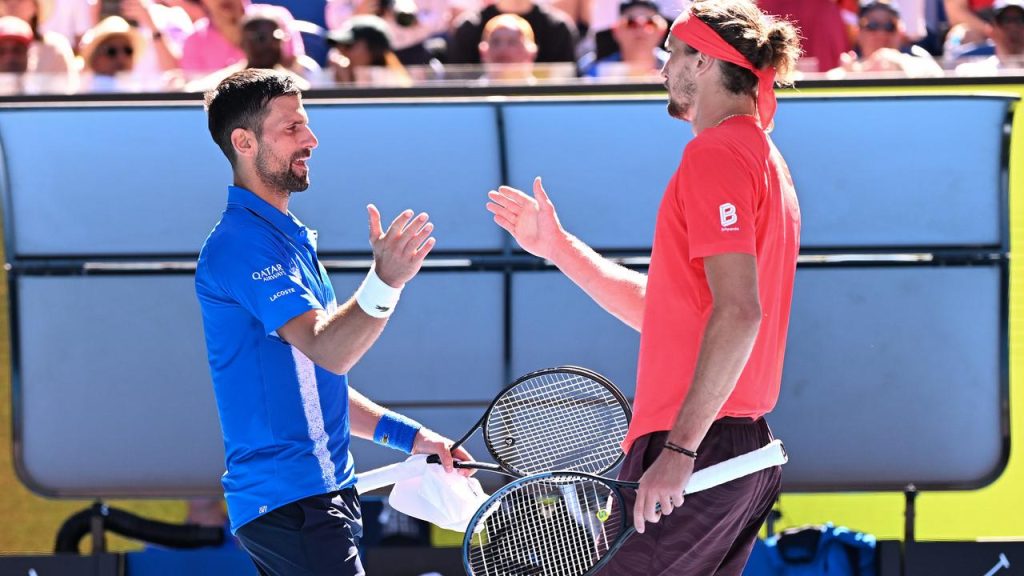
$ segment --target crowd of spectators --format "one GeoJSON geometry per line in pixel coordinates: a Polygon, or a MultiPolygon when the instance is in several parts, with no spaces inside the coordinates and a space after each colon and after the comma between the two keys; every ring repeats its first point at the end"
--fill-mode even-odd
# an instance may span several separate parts
{"type": "MultiPolygon", "coordinates": [[[[666,55],[662,48],[670,24],[690,0],[262,0],[262,4],[247,0],[0,0],[0,94],[27,94],[125,91],[206,90],[234,71],[249,67],[274,68],[293,74],[303,86],[312,88],[338,85],[407,86],[425,82],[528,83],[578,78],[582,81],[658,81],[666,55]]],[[[757,0],[764,11],[793,19],[800,29],[805,53],[799,68],[807,77],[847,78],[865,73],[927,78],[946,75],[987,76],[1017,73],[1024,65],[1024,0],[757,0]]]]}

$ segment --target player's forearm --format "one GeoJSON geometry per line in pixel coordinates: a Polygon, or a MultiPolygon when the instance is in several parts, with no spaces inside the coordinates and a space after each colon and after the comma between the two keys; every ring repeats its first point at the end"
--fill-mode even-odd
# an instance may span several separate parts
{"type": "Polygon", "coordinates": [[[565,240],[553,252],[550,259],[559,269],[605,310],[639,332],[642,322],[647,276],[615,263],[603,257],[576,237],[567,234],[565,240]]]}
{"type": "Polygon", "coordinates": [[[760,322],[760,308],[730,307],[713,311],[706,326],[691,387],[667,440],[690,450],[696,450],[721,408],[732,392],[748,360],[759,330],[760,322]]]}
{"type": "Polygon", "coordinates": [[[346,374],[361,359],[381,334],[387,322],[387,318],[374,318],[363,312],[352,298],[351,299],[330,316],[324,315],[319,318],[313,330],[311,359],[318,365],[337,374],[346,374]]]}
{"type": "Polygon", "coordinates": [[[349,396],[349,420],[351,435],[365,439],[373,439],[374,432],[379,420],[385,409],[367,398],[350,386],[348,390],[349,396]]]}

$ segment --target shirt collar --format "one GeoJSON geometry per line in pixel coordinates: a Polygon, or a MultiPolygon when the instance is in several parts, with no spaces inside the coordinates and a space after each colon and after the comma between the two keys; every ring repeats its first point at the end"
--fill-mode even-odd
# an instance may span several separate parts
{"type": "Polygon", "coordinates": [[[291,237],[308,238],[315,241],[315,232],[310,231],[291,213],[284,214],[251,191],[237,186],[228,186],[228,204],[236,204],[250,210],[260,217],[268,222],[284,234],[291,237]]]}

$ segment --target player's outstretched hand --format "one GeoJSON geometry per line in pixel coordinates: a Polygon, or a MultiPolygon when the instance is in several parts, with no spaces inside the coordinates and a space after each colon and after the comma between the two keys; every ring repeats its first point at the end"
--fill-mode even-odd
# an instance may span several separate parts
{"type": "Polygon", "coordinates": [[[523,249],[538,257],[550,259],[559,243],[567,236],[560,223],[553,204],[544,189],[540,176],[534,180],[532,197],[512,187],[502,186],[488,193],[489,202],[485,206],[494,216],[494,221],[513,236],[523,249]]]}
{"type": "Polygon", "coordinates": [[[426,256],[435,245],[436,239],[430,235],[434,227],[426,212],[415,216],[413,210],[405,210],[394,219],[386,231],[382,229],[381,216],[375,205],[371,204],[367,206],[369,216],[369,240],[373,250],[376,274],[385,283],[395,288],[400,288],[418,273],[426,256]]]}

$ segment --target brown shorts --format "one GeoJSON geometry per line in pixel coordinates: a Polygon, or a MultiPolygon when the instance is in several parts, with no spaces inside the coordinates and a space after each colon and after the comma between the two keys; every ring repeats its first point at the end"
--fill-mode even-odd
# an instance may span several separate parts
{"type": "MultiPolygon", "coordinates": [[[[763,523],[768,515],[781,487],[781,467],[774,467],[705,491],[686,496],[683,506],[654,524],[647,524],[645,534],[633,534],[600,572],[600,576],[681,576],[740,575],[763,523]]],[[[772,434],[764,419],[721,418],[713,424],[698,449],[697,470],[761,447],[772,440],[772,434]]],[[[668,432],[656,432],[637,439],[623,463],[619,476],[621,480],[638,481],[644,472],[662,452],[668,432]]],[[[627,518],[632,523],[633,492],[625,489],[627,518]]]]}

